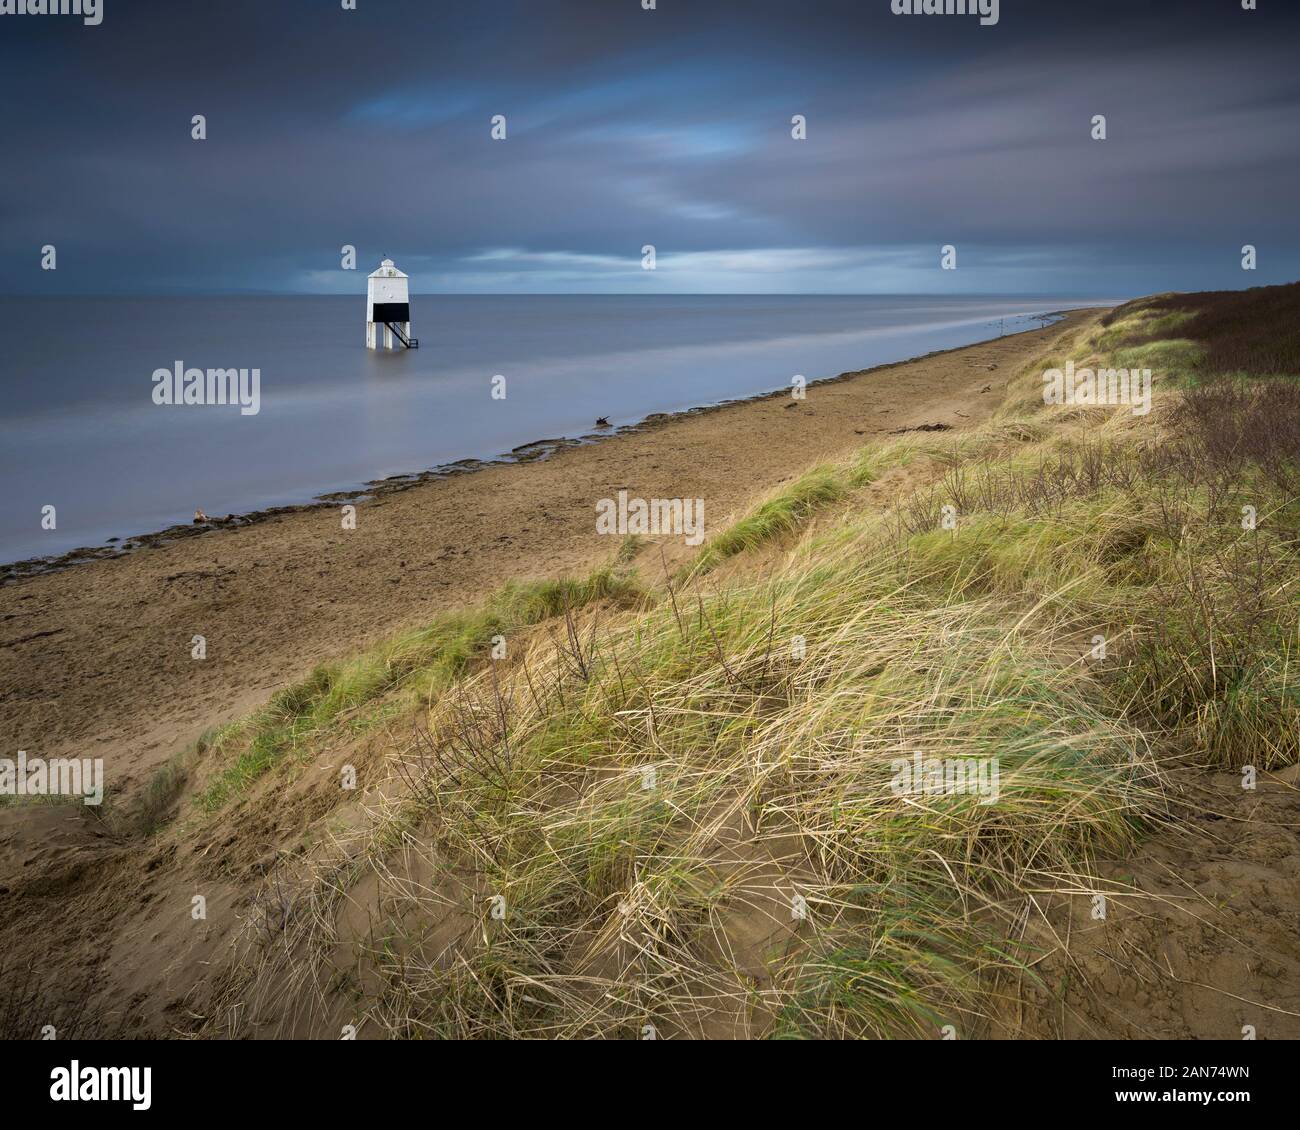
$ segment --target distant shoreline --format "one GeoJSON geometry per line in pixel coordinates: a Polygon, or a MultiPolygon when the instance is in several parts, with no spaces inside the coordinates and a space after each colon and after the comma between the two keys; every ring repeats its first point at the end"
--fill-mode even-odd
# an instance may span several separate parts
{"type": "MultiPolygon", "coordinates": [[[[659,428],[685,418],[714,412],[736,405],[757,402],[788,395],[788,388],[782,387],[765,392],[704,404],[677,411],[651,413],[633,423],[573,437],[546,438],[529,441],[491,459],[465,458],[416,472],[399,473],[346,489],[313,496],[310,500],[210,518],[208,522],[173,525],[160,530],[116,537],[99,546],[82,546],[61,553],[0,563],[0,586],[92,562],[114,560],[139,552],[216,532],[244,528],[279,517],[364,501],[497,466],[536,462],[548,459],[556,452],[659,428]]],[[[977,345],[1047,328],[1033,326],[962,345],[918,355],[807,382],[809,389],[910,364],[977,345]]],[[[1108,308],[1097,306],[1046,311],[1028,317],[1051,320],[1046,325],[1053,325],[1072,312],[1108,308]]]]}

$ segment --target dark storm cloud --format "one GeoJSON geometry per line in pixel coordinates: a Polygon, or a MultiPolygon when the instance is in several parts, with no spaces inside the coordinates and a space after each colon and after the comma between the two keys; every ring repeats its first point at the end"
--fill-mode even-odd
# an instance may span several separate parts
{"type": "Polygon", "coordinates": [[[1295,209],[1297,82],[1292,73],[1298,20],[1286,11],[1243,12],[1235,1],[1135,5],[1004,0],[994,28],[967,17],[892,16],[888,1],[793,4],[663,0],[649,13],[635,0],[459,4],[361,0],[353,13],[332,0],[178,5],[105,0],[103,24],[89,28],[68,17],[0,17],[6,172],[0,210],[0,288],[6,291],[353,290],[356,278],[339,271],[339,246],[356,244],[363,267],[385,252],[399,258],[422,290],[1045,290],[1106,294],[1284,280],[1300,273],[1295,209]],[[1236,264],[1242,243],[1259,245],[1262,270],[1244,280],[1236,264]],[[959,271],[936,270],[942,243],[959,246],[959,271]],[[39,272],[39,247],[58,246],[59,271],[39,272]],[[507,115],[509,141],[489,140],[489,118],[507,115]],[[191,142],[189,120],[205,113],[210,140],[191,142]],[[1091,115],[1107,115],[1109,140],[1089,139],[1091,115]],[[807,115],[808,141],[790,140],[791,115],[807,115]],[[640,271],[641,246],[658,247],[659,270],[640,271]]]}

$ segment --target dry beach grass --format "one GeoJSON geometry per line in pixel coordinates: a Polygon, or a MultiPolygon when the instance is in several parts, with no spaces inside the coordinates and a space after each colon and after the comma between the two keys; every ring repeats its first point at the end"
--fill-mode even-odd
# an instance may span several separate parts
{"type": "MultiPolygon", "coordinates": [[[[1003,349],[1000,362],[945,354],[947,388],[971,419],[946,433],[882,434],[945,417],[936,400],[911,400],[870,438],[805,447],[786,484],[749,499],[697,554],[651,544],[572,551],[568,581],[536,571],[368,647],[345,637],[347,659],[326,664],[172,758],[94,828],[81,811],[1,812],[11,855],[24,818],[48,835],[3,891],[10,960],[33,956],[27,937],[112,938],[92,986],[57,999],[43,983],[29,988],[33,1010],[68,1014],[71,1027],[207,1036],[337,1035],[346,1024],[371,1037],[643,1037],[1238,1036],[1247,1023],[1267,1037],[1300,1035],[1300,966],[1284,937],[1300,923],[1300,857],[1295,780],[1300,699],[1294,682],[1299,386],[1206,366],[1214,344],[1193,342],[1194,367],[1160,371],[1154,411],[1042,405],[1040,373],[1069,359],[1082,366],[1155,349],[1184,327],[1152,299],[979,350],[1003,349]],[[899,792],[895,762],[915,756],[997,762],[998,796],[899,792]],[[187,912],[194,891],[208,895],[209,917],[197,928],[187,912]],[[997,394],[980,393],[998,363],[997,394]]],[[[691,452],[690,426],[727,421],[726,411],[647,434],[662,460],[691,452]]],[[[859,381],[812,391],[808,411],[841,416],[859,381]]],[[[799,425],[778,403],[769,422],[748,405],[749,434],[799,425]]],[[[607,445],[607,457],[636,455],[636,436],[607,445]]],[[[630,482],[627,463],[592,499],[630,482]]]]}

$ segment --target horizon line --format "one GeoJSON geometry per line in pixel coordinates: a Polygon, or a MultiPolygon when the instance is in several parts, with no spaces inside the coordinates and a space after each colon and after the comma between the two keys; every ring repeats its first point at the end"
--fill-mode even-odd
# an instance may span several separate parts
{"type": "MultiPolygon", "coordinates": [[[[411,291],[412,297],[431,298],[563,297],[629,297],[644,298],[723,297],[757,298],[770,297],[843,297],[992,298],[1062,298],[1086,300],[1110,300],[1117,297],[1140,297],[1146,294],[1114,295],[1052,291],[976,291],[964,292],[878,291],[662,291],[651,292],[577,291],[443,291],[427,292],[411,291]]],[[[355,294],[326,291],[291,291],[256,289],[229,289],[231,290],[105,291],[80,291],[20,292],[0,293],[0,299],[135,298],[276,297],[290,298],[365,298],[365,290],[359,289],[355,294]]],[[[1178,293],[1196,293],[1191,291],[1166,290],[1149,292],[1153,294],[1178,293]]]]}

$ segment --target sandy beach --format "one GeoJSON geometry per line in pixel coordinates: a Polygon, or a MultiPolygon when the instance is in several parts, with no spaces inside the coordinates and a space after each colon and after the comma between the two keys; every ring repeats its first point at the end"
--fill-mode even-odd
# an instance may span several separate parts
{"type": "MultiPolygon", "coordinates": [[[[1030,1100],[1070,1094],[1074,1107],[1256,1105],[1286,1085],[1285,1043],[1300,1037],[1300,218],[1295,210],[1298,6],[1256,3],[999,5],[999,0],[819,6],[694,3],[179,5],[0,3],[0,55],[16,101],[0,268],[0,1037],[13,1062],[5,1112],[67,1102],[245,1118],[239,1084],[273,1041],[282,1075],[262,1110],[336,1119],[410,1090],[394,1064],[426,1062],[432,1042],[866,1041],[889,1079],[916,1076],[917,1043],[961,1042],[961,1059],[1030,1100]],[[317,1080],[315,1040],[374,1074],[317,1080]]],[[[931,1117],[970,1107],[952,1087],[925,1097],[931,1117]]]]}
{"type": "MultiPolygon", "coordinates": [[[[238,717],[314,666],[450,609],[473,604],[506,582],[581,573],[614,557],[619,539],[597,535],[593,519],[595,502],[626,488],[632,496],[704,498],[707,533],[717,532],[757,497],[819,461],[896,430],[937,423],[961,429],[986,419],[999,403],[1005,381],[1048,337],[1090,314],[1078,311],[1054,326],[812,384],[804,401],[784,393],[673,417],[594,444],[562,449],[545,461],[500,465],[378,497],[357,507],[356,530],[343,530],[338,507],[308,509],[6,584],[0,591],[0,721],[5,747],[47,756],[104,757],[110,788],[130,792],[156,765],[211,727],[238,717]],[[190,657],[195,635],[206,638],[206,659],[190,657]]],[[[660,571],[658,551],[640,551],[643,569],[660,571]]]]}
{"type": "MultiPolygon", "coordinates": [[[[104,809],[35,802],[0,806],[0,968],[15,1003],[0,1025],[24,1033],[32,1016],[56,1016],[59,1030],[95,1036],[332,1037],[348,1024],[364,1039],[406,1034],[406,1011],[383,1012],[391,953],[439,955],[407,966],[396,991],[467,968],[484,949],[485,898],[468,889],[459,862],[434,886],[428,879],[458,826],[456,758],[479,739],[483,702],[446,693],[388,718],[379,697],[336,709],[332,722],[299,710],[307,728],[274,737],[278,756],[221,795],[212,793],[264,732],[155,771],[211,727],[247,714],[323,660],[354,658],[367,644],[480,602],[507,582],[583,575],[628,553],[622,537],[597,534],[596,503],[615,496],[704,499],[706,535],[715,537],[782,483],[896,433],[978,427],[1001,407],[1027,405],[1059,452],[1086,438],[1094,423],[1037,404],[1047,357],[1093,355],[1101,329],[1094,309],[1047,328],[819,382],[799,401],[785,392],[660,419],[603,441],[382,494],[358,505],[354,530],[332,505],[288,512],[9,582],[0,590],[2,707],[11,744],[33,756],[99,756],[113,800],[104,809]],[[437,810],[413,834],[398,797],[436,782],[437,810]],[[362,792],[340,792],[340,763],[361,775],[362,792]],[[206,637],[207,658],[190,658],[193,636],[206,637]]],[[[1133,724],[1098,710],[1091,696],[1114,673],[1061,664],[1058,630],[1015,605],[1045,579],[1034,555],[998,597],[967,589],[956,604],[943,602],[951,572],[916,588],[919,616],[872,596],[874,533],[855,543],[851,515],[838,514],[833,537],[819,538],[819,518],[740,555],[701,581],[700,617],[732,612],[726,645],[697,653],[694,678],[678,678],[692,638],[661,609],[629,613],[639,627],[657,622],[667,660],[636,673],[668,721],[654,756],[674,785],[672,812],[691,821],[691,849],[663,855],[733,884],[701,936],[705,966],[722,936],[721,978],[738,978],[739,996],[717,995],[702,1019],[692,996],[673,1038],[770,1036],[775,1020],[751,995],[755,983],[780,992],[768,961],[797,935],[785,899],[790,882],[836,891],[793,837],[756,827],[734,799],[754,764],[748,756],[715,757],[706,773],[683,772],[702,744],[692,728],[768,672],[769,652],[733,647],[741,616],[783,636],[806,623],[808,591],[860,633],[833,637],[818,683],[773,704],[760,739],[782,749],[804,740],[810,702],[855,713],[875,702],[874,733],[932,733],[938,749],[981,749],[964,704],[989,710],[989,671],[1012,672],[1057,727],[1078,727],[1091,758],[1116,757],[1125,770],[1112,777],[1070,754],[1062,775],[1043,778],[1048,814],[1093,822],[1097,857],[1045,863],[1032,915],[998,893],[979,915],[1010,915],[1012,940],[1033,962],[986,975],[970,1038],[1213,1038],[1257,1028],[1271,1039],[1295,1037],[1297,967],[1285,931],[1296,905],[1295,766],[1281,761],[1245,791],[1236,765],[1241,731],[1210,761],[1169,741],[1133,785],[1133,724]],[[763,575],[795,544],[822,549],[772,570],[785,602],[764,600],[763,575]],[[883,649],[889,664],[907,664],[900,692],[872,695],[883,649]],[[978,612],[932,645],[934,608],[978,612]],[[1091,771],[1086,803],[1062,808],[1059,791],[1091,771]],[[985,622],[1026,649],[987,655],[985,622]],[[1119,817],[1133,803],[1151,814],[1140,840],[1119,817]],[[713,678],[707,711],[695,698],[702,670],[713,678]],[[942,687],[943,710],[910,691],[942,687]],[[815,587],[793,588],[800,569],[819,570],[815,587]],[[1079,891],[1105,891],[1106,918],[1079,891]]],[[[625,773],[599,777],[574,760],[586,793],[474,806],[464,828],[498,818],[522,853],[508,890],[516,902],[555,890],[548,868],[589,878],[627,835],[625,773]],[[533,819],[537,837],[513,835],[533,819]]],[[[565,659],[505,669],[513,751],[557,738],[585,756],[592,740],[644,758],[644,731],[620,720],[601,732],[595,690],[613,697],[622,666],[570,677],[593,691],[571,702],[545,698],[530,722],[518,681],[543,690],[565,659]]],[[[817,779],[840,778],[807,794],[817,826],[839,835],[840,798],[874,763],[877,748],[827,714],[817,779]]],[[[1096,547],[1113,554],[1118,527],[1072,529],[1053,549],[1046,584],[1097,569],[1096,547]]],[[[863,487],[851,510],[876,517],[928,473],[900,464],[863,487]]],[[[678,538],[647,539],[630,560],[652,587],[695,553],[678,538]]],[[[579,924],[583,949],[563,945],[558,977],[591,978],[591,954],[622,939],[579,924]]],[[[872,843],[916,830],[915,799],[870,813],[872,843]]],[[[1051,765],[1052,745],[1027,754],[1002,781],[1013,789],[1051,765]]],[[[1106,421],[1118,458],[1137,459],[1134,425],[1122,417],[1106,421]]],[[[908,1008],[876,1036],[935,1038],[908,1008]]],[[[921,901],[906,909],[948,931],[964,912],[921,901]]],[[[538,920],[531,910],[491,940],[492,961],[538,920]]],[[[1035,812],[1004,804],[998,815],[1042,824],[1035,812]]],[[[961,859],[939,858],[943,891],[961,859]]],[[[486,671],[455,684],[486,693],[486,671]]],[[[916,563],[939,548],[922,537],[916,563]]],[[[594,921],[616,913],[604,895],[594,921]]]]}

